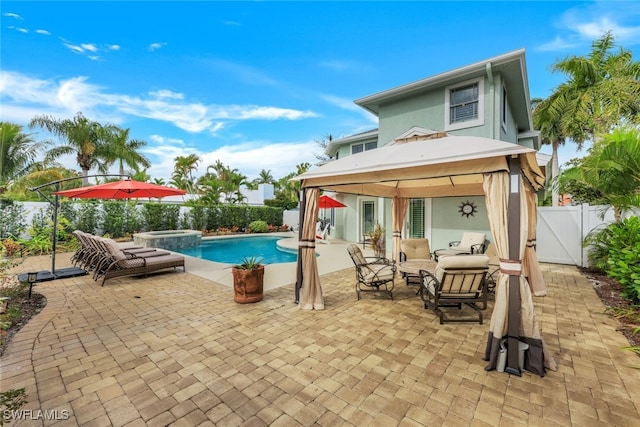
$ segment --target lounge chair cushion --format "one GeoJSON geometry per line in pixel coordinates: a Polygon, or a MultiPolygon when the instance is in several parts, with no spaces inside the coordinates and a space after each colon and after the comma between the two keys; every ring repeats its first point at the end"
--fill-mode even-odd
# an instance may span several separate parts
{"type": "Polygon", "coordinates": [[[363,265],[368,263],[363,254],[359,248],[353,245],[350,247],[352,256],[355,260],[357,265],[363,265]]]}
{"type": "Polygon", "coordinates": [[[368,282],[373,281],[377,281],[394,280],[394,271],[390,265],[382,264],[369,264],[365,266],[366,272],[364,275],[364,280],[368,282]]]}
{"type": "Polygon", "coordinates": [[[485,234],[476,232],[464,232],[458,246],[461,249],[467,249],[471,250],[472,246],[480,244],[484,244],[485,238],[485,234]]]}
{"type": "Polygon", "coordinates": [[[119,245],[113,240],[109,238],[102,238],[102,240],[109,251],[116,261],[117,260],[122,260],[127,258],[126,254],[121,250],[119,245]]]}
{"type": "Polygon", "coordinates": [[[407,260],[431,260],[431,255],[430,248],[428,239],[414,238],[410,239],[401,239],[401,250],[405,255],[407,260]]]}
{"type": "MultiPolygon", "coordinates": [[[[461,255],[440,257],[434,272],[434,275],[439,282],[442,282],[446,270],[448,273],[470,269],[486,269],[489,263],[489,258],[485,255],[480,254],[478,255],[461,255]]],[[[456,297],[471,297],[475,293],[459,293],[462,285],[462,276],[455,276],[454,281],[443,285],[447,290],[440,298],[446,298],[446,294],[450,293],[456,297]]],[[[427,284],[430,292],[435,293],[434,281],[430,280],[427,284]]]]}

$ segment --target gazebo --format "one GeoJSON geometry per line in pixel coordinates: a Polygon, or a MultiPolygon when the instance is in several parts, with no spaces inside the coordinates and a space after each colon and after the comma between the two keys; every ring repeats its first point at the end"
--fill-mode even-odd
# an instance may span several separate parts
{"type": "Polygon", "coordinates": [[[486,370],[495,369],[501,340],[507,338],[507,363],[506,372],[521,375],[518,360],[518,346],[520,341],[530,344],[523,368],[543,376],[545,367],[556,370],[556,362],[544,346],[533,307],[530,279],[533,287],[544,287],[534,247],[536,220],[537,191],[544,186],[544,176],[537,163],[534,149],[499,140],[470,136],[450,136],[445,133],[435,131],[429,135],[421,135],[329,162],[294,178],[300,181],[302,190],[296,288],[296,299],[301,309],[324,309],[322,290],[315,257],[315,226],[318,216],[319,190],[326,190],[350,194],[384,197],[392,200],[393,242],[393,258],[398,261],[402,224],[410,198],[484,195],[493,239],[501,259],[500,270],[485,356],[488,363],[486,370]]]}

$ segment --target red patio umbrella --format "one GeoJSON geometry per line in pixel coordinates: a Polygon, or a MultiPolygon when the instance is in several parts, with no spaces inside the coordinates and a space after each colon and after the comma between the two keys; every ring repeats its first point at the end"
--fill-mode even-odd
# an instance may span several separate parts
{"type": "Polygon", "coordinates": [[[327,195],[321,195],[319,198],[319,208],[325,209],[323,213],[323,219],[321,224],[324,228],[328,219],[326,219],[326,209],[329,208],[337,208],[346,207],[346,205],[334,199],[327,195]]]}
{"type": "Polygon", "coordinates": [[[344,204],[326,195],[321,195],[319,199],[319,207],[322,208],[334,208],[347,207],[344,204]]]}
{"type": "Polygon", "coordinates": [[[116,181],[92,186],[54,192],[55,195],[73,198],[117,199],[159,198],[176,195],[184,195],[187,191],[150,183],[127,179],[127,180],[116,181]]]}

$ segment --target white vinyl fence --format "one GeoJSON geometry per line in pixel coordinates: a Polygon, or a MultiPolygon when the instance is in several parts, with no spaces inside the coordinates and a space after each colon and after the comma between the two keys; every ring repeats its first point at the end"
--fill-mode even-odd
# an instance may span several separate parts
{"type": "Polygon", "coordinates": [[[589,232],[613,221],[613,210],[607,206],[591,206],[587,204],[573,206],[551,207],[538,207],[537,236],[537,251],[538,257],[541,262],[576,265],[586,267],[587,263],[588,248],[583,248],[582,242],[589,232]],[[600,218],[604,212],[604,219],[600,218]]]}

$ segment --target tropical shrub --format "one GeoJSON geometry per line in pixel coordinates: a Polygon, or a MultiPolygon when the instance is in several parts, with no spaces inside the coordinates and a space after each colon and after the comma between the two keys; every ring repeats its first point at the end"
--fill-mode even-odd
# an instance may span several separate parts
{"type": "Polygon", "coordinates": [[[142,226],[142,216],[138,208],[136,201],[105,201],[103,204],[103,223],[102,228],[104,233],[116,238],[123,237],[141,230],[142,226]]]}
{"type": "Polygon", "coordinates": [[[613,224],[609,227],[611,232],[608,260],[608,265],[607,274],[611,277],[615,278],[623,287],[623,296],[635,304],[640,303],[640,217],[631,217],[613,224]]]}
{"type": "Polygon", "coordinates": [[[263,233],[268,232],[269,228],[268,224],[265,221],[259,220],[255,221],[254,221],[249,224],[249,228],[250,232],[255,233],[263,233]]]}
{"type": "Polygon", "coordinates": [[[80,230],[87,233],[94,234],[99,225],[102,218],[100,210],[98,209],[99,205],[94,201],[90,200],[81,202],[77,205],[76,224],[76,229],[80,230]]]}
{"type": "Polygon", "coordinates": [[[21,254],[22,250],[22,244],[12,238],[8,237],[0,241],[0,255],[10,258],[14,257],[21,254]]]}
{"type": "Polygon", "coordinates": [[[26,225],[24,221],[25,215],[26,217],[24,206],[20,203],[15,203],[9,199],[0,199],[0,239],[11,237],[17,238],[25,231],[26,225]]]}
{"type": "Polygon", "coordinates": [[[583,247],[588,248],[588,254],[587,256],[589,267],[602,272],[606,272],[609,266],[608,261],[609,258],[610,242],[612,234],[611,231],[611,224],[607,225],[604,225],[589,232],[583,241],[583,247]]]}
{"type": "Polygon", "coordinates": [[[142,207],[142,215],[147,231],[156,231],[177,229],[180,222],[180,205],[171,205],[156,203],[145,203],[142,207]]]}

